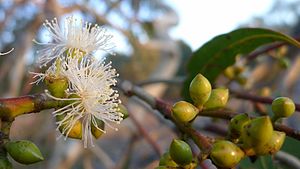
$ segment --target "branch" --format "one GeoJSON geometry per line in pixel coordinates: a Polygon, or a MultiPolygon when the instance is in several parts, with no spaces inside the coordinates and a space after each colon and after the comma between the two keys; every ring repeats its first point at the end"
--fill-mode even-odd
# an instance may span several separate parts
{"type": "MultiPolygon", "coordinates": [[[[280,43],[277,43],[269,46],[261,50],[257,51],[254,52],[246,56],[245,56],[248,61],[251,61],[255,59],[260,55],[268,52],[281,47],[285,45],[288,45],[288,43],[284,42],[280,43]]],[[[300,36],[295,37],[293,38],[296,39],[298,41],[300,40],[300,36]]]]}
{"type": "Polygon", "coordinates": [[[22,97],[0,99],[0,118],[7,121],[13,121],[15,117],[19,116],[19,115],[31,113],[36,113],[46,109],[57,108],[65,106],[69,104],[71,102],[54,100],[48,97],[44,94],[34,94],[36,95],[20,96],[22,97]]]}
{"type": "MultiPolygon", "coordinates": [[[[264,97],[258,96],[243,92],[241,92],[230,89],[230,93],[237,97],[238,98],[246,100],[250,100],[255,102],[267,104],[272,104],[272,101],[275,99],[268,97],[264,97]]],[[[300,104],[295,103],[296,111],[300,111],[300,104]]]]}
{"type": "Polygon", "coordinates": [[[152,146],[156,153],[160,156],[162,155],[162,151],[160,147],[155,141],[148,133],[147,131],[140,123],[136,118],[134,114],[129,111],[129,116],[132,121],[136,126],[139,131],[144,137],[148,143],[152,146]]]}
{"type": "Polygon", "coordinates": [[[167,119],[171,120],[178,128],[180,130],[188,135],[195,143],[204,154],[208,153],[210,151],[212,144],[212,139],[205,136],[189,126],[179,123],[172,117],[171,112],[171,105],[161,100],[155,98],[147,93],[141,88],[137,86],[134,85],[128,81],[122,81],[117,84],[118,88],[123,91],[123,93],[127,96],[136,96],[145,102],[149,104],[152,108],[157,110],[167,119]]]}

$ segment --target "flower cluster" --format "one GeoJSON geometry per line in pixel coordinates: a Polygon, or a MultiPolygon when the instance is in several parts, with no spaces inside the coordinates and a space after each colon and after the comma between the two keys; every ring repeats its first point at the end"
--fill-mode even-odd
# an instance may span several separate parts
{"type": "Polygon", "coordinates": [[[65,101],[69,104],[52,112],[57,119],[57,128],[65,137],[71,137],[75,138],[74,133],[74,129],[77,125],[78,130],[76,138],[82,138],[85,148],[90,144],[93,145],[92,138],[94,134],[92,131],[95,130],[105,133],[103,123],[108,126],[115,129],[110,123],[112,122],[119,123],[123,118],[122,113],[118,112],[118,106],[120,102],[117,91],[112,88],[116,83],[117,71],[111,67],[111,63],[105,64],[103,60],[98,60],[93,57],[93,52],[101,50],[109,52],[113,46],[110,41],[112,35],[107,34],[105,29],[96,25],[92,26],[92,24],[86,22],[84,25],[82,20],[78,20],[73,17],[66,18],[64,27],[60,28],[57,19],[50,21],[46,21],[44,25],[48,30],[53,40],[51,43],[39,43],[45,47],[38,52],[39,56],[38,64],[45,66],[51,63],[50,67],[43,73],[34,73],[38,78],[35,83],[54,77],[51,83],[52,86],[56,79],[67,79],[66,89],[58,82],[55,91],[50,90],[49,86],[45,93],[53,99],[65,101]],[[62,88],[61,94],[57,94],[57,90],[62,88]]]}

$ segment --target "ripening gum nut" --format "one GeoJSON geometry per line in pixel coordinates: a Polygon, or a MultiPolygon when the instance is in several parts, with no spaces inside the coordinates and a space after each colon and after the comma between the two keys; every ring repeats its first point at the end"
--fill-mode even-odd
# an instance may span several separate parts
{"type": "Polygon", "coordinates": [[[0,169],[13,169],[11,162],[6,158],[8,157],[0,157],[0,169]]]}
{"type": "Polygon", "coordinates": [[[272,110],[275,116],[275,117],[279,118],[284,117],[288,117],[292,115],[295,111],[295,106],[294,102],[290,98],[284,97],[279,97],[274,100],[273,99],[272,106],[272,110]]]}
{"type": "Polygon", "coordinates": [[[172,159],[169,152],[164,153],[161,157],[159,162],[159,166],[167,166],[174,167],[178,167],[178,166],[172,159]]]}
{"type": "Polygon", "coordinates": [[[236,145],[233,143],[229,141],[223,140],[219,141],[217,141],[217,142],[213,144],[212,149],[210,155],[210,157],[214,164],[221,168],[232,168],[237,165],[244,156],[244,152],[236,145]]]}
{"type": "Polygon", "coordinates": [[[248,115],[246,114],[240,114],[235,116],[230,120],[229,129],[229,135],[230,139],[237,139],[241,136],[244,126],[245,125],[250,122],[250,119],[248,115]]]}
{"type": "Polygon", "coordinates": [[[91,125],[91,131],[93,135],[96,139],[100,138],[104,132],[105,124],[102,120],[96,119],[96,122],[98,127],[103,130],[103,131],[99,130],[97,127],[96,128],[94,124],[91,125]]]}
{"type": "Polygon", "coordinates": [[[45,77],[45,81],[48,91],[55,97],[61,98],[65,96],[65,91],[68,87],[68,80],[66,78],[62,77],[52,76],[50,75],[45,77]]]}
{"type": "Polygon", "coordinates": [[[194,119],[197,115],[199,111],[195,106],[185,101],[180,101],[176,103],[175,103],[172,108],[172,114],[175,119],[180,122],[186,123],[194,119]]]}
{"type": "Polygon", "coordinates": [[[201,74],[199,74],[195,76],[195,78],[191,81],[189,89],[190,94],[191,98],[194,102],[197,107],[199,108],[203,106],[203,105],[208,99],[211,93],[211,89],[212,90],[210,82],[201,74]]]}
{"type": "Polygon", "coordinates": [[[19,141],[15,141],[9,142],[5,144],[5,148],[11,157],[16,161],[22,164],[31,164],[39,162],[44,160],[44,159],[38,147],[33,143],[29,141],[25,140],[21,140],[19,141]]]}
{"type": "Polygon", "coordinates": [[[229,91],[228,89],[220,88],[216,88],[218,89],[213,89],[211,92],[210,96],[208,100],[204,105],[204,109],[213,109],[222,108],[226,106],[228,99],[229,95],[229,91]]]}
{"type": "Polygon", "coordinates": [[[256,155],[266,155],[270,154],[270,155],[275,153],[279,151],[283,144],[285,139],[286,134],[284,132],[274,131],[273,132],[271,139],[265,144],[261,146],[255,147],[254,149],[256,153],[256,155]]]}
{"type": "Polygon", "coordinates": [[[273,132],[273,128],[272,123],[269,117],[270,116],[261,116],[263,117],[258,117],[252,120],[244,126],[244,128],[242,132],[242,136],[243,146],[245,149],[260,146],[265,144],[271,139],[273,132]]]}
{"type": "MultiPolygon", "coordinates": [[[[67,137],[75,139],[82,139],[82,125],[81,121],[78,120],[73,126],[71,130],[68,134],[67,137]]],[[[65,136],[66,136],[66,133],[63,133],[63,131],[68,124],[68,122],[67,120],[64,124],[59,127],[59,131],[65,136]]],[[[63,119],[65,115],[60,115],[56,116],[56,121],[58,122],[62,120],[63,120],[63,119]]]]}
{"type": "Polygon", "coordinates": [[[171,158],[178,164],[181,165],[186,165],[192,162],[193,157],[191,149],[189,145],[185,142],[181,140],[175,139],[174,139],[171,144],[169,150],[171,158]]]}

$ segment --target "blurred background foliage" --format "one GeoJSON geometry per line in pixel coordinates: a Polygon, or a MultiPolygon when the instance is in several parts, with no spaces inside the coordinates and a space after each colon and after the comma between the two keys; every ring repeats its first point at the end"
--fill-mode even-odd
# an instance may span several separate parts
{"type": "MultiPolygon", "coordinates": [[[[42,85],[37,86],[29,84],[33,81],[30,71],[35,72],[42,71],[35,62],[37,56],[36,51],[41,47],[31,41],[35,39],[40,42],[52,41],[47,35],[47,30],[41,25],[46,19],[50,20],[56,17],[61,21],[66,17],[72,15],[80,17],[84,20],[101,25],[105,25],[114,36],[113,41],[122,45],[116,47],[114,56],[108,55],[106,61],[111,60],[122,78],[144,86],[146,90],[154,96],[173,102],[181,99],[181,86],[186,74],[185,66],[192,53],[191,47],[182,40],[172,38],[169,31],[180,22],[177,13],[168,2],[160,0],[9,0],[0,0],[0,51],[8,51],[12,48],[16,49],[8,55],[0,56],[0,97],[12,97],[40,92],[44,90],[42,85]],[[168,80],[168,84],[155,82],[158,80],[168,80]]],[[[154,168],[157,164],[159,154],[165,151],[176,134],[174,126],[157,114],[149,113],[153,111],[143,105],[135,98],[129,99],[122,96],[122,101],[129,109],[131,118],[125,120],[117,127],[121,130],[117,132],[110,130],[98,140],[93,148],[84,149],[80,141],[69,139],[65,141],[61,139],[56,141],[57,134],[55,123],[50,110],[43,113],[26,115],[17,118],[13,125],[11,136],[12,140],[27,139],[34,141],[40,148],[46,160],[38,164],[27,166],[14,163],[15,168],[45,168],[54,169],[83,168],[87,169],[100,168],[118,169],[125,168],[154,168]],[[156,151],[142,133],[146,132],[157,144],[156,151]]],[[[242,73],[240,78],[230,82],[230,87],[248,91],[259,94],[263,91],[270,91],[265,95],[274,97],[280,95],[289,96],[296,102],[300,102],[300,60],[299,49],[288,46],[271,52],[265,53],[257,59],[246,62],[242,59],[237,59],[236,66],[242,65],[245,69],[242,73]],[[282,57],[288,60],[290,66],[282,66],[282,57]]],[[[300,1],[274,0],[272,9],[264,16],[257,17],[245,22],[241,27],[265,27],[300,38],[300,1]]],[[[222,136],[226,130],[226,121],[204,118],[200,118],[195,123],[195,128],[209,135],[222,136]]],[[[229,105],[240,112],[248,112],[255,111],[258,105],[240,101],[232,98],[229,105]]],[[[300,159],[300,143],[290,138],[284,145],[284,150],[300,159]]],[[[299,114],[295,113],[294,117],[284,122],[296,129],[300,129],[299,120],[299,114]]],[[[228,80],[222,75],[217,78],[216,84],[223,86],[228,85],[228,80]]],[[[251,168],[249,161],[245,161],[241,168],[251,168]]],[[[252,168],[264,168],[258,161],[260,166],[252,166],[252,168]]],[[[97,53],[98,58],[108,54],[97,53]]],[[[221,15],[220,20],[211,22],[222,22],[221,15]]],[[[269,111],[270,107],[262,107],[269,111]]],[[[195,24],[198,24],[195,16],[195,24]]]]}

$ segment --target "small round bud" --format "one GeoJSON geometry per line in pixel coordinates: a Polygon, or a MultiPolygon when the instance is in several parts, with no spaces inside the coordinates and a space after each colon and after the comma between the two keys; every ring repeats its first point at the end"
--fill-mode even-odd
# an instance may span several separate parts
{"type": "Polygon", "coordinates": [[[278,59],[278,66],[283,69],[286,69],[290,67],[290,60],[288,58],[282,57],[278,59]]]}
{"type": "Polygon", "coordinates": [[[270,154],[270,155],[275,153],[279,151],[283,144],[285,139],[286,134],[284,132],[274,131],[273,132],[271,139],[265,144],[254,148],[256,155],[266,155],[270,154]]]}
{"type": "Polygon", "coordinates": [[[235,78],[236,74],[235,73],[234,67],[232,66],[230,66],[226,68],[223,73],[225,77],[226,77],[231,80],[235,78]]]}
{"type": "Polygon", "coordinates": [[[242,135],[243,147],[247,149],[248,148],[250,148],[260,146],[265,144],[271,139],[273,132],[273,128],[272,123],[269,117],[270,116],[261,116],[263,117],[258,117],[252,120],[245,125],[244,126],[244,130],[243,128],[242,135]]]}
{"type": "Polygon", "coordinates": [[[244,153],[238,146],[231,142],[229,141],[224,140],[220,141],[217,141],[217,142],[213,144],[210,156],[214,164],[222,168],[232,168],[237,165],[244,156],[244,153]]]}
{"type": "Polygon", "coordinates": [[[91,131],[93,135],[96,139],[100,138],[104,132],[103,133],[105,126],[105,124],[102,120],[96,119],[97,127],[92,123],[91,127],[91,131]]]}
{"type": "Polygon", "coordinates": [[[245,126],[249,121],[250,123],[250,119],[248,115],[246,114],[240,114],[235,116],[230,120],[229,129],[229,138],[233,140],[235,139],[239,139],[241,135],[244,128],[244,124],[245,126]]]}
{"type": "Polygon", "coordinates": [[[194,119],[197,115],[199,111],[195,106],[185,101],[180,101],[176,103],[175,103],[172,108],[172,114],[175,119],[180,122],[186,123],[194,119]]]}
{"type": "Polygon", "coordinates": [[[174,167],[178,167],[178,166],[172,159],[169,152],[164,153],[161,157],[159,162],[159,166],[165,166],[174,167]]]}
{"type": "Polygon", "coordinates": [[[186,165],[192,162],[193,157],[191,149],[189,145],[185,142],[181,140],[174,139],[171,144],[169,150],[171,158],[178,164],[181,165],[186,165]]]}
{"type": "Polygon", "coordinates": [[[202,108],[203,104],[207,101],[211,93],[211,89],[212,90],[210,82],[201,74],[199,74],[191,81],[190,85],[189,90],[191,98],[194,102],[195,104],[198,108],[202,108]]]}
{"type": "MultiPolygon", "coordinates": [[[[65,136],[70,137],[68,138],[78,139],[82,139],[82,122],[79,120],[76,121],[74,125],[72,125],[72,128],[68,134],[69,135],[66,135],[68,130],[67,126],[69,125],[70,120],[66,120],[64,123],[59,126],[59,131],[65,136]]],[[[56,118],[56,122],[61,122],[59,121],[63,120],[66,115],[64,114],[60,115],[57,115],[56,118]]]]}
{"type": "Polygon", "coordinates": [[[21,140],[19,141],[15,141],[9,142],[5,144],[5,148],[11,157],[16,161],[22,164],[31,164],[39,162],[44,160],[44,159],[38,147],[33,143],[29,141],[25,140],[21,140]]]}
{"type": "Polygon", "coordinates": [[[228,100],[229,94],[229,90],[227,89],[220,88],[216,89],[213,89],[211,92],[211,94],[208,100],[204,105],[204,109],[213,109],[222,108],[226,106],[228,100]]]}
{"type": "Polygon", "coordinates": [[[272,106],[272,110],[276,118],[288,117],[292,115],[295,111],[295,106],[294,102],[290,98],[284,97],[279,97],[274,100],[273,99],[272,106]]]}
{"type": "Polygon", "coordinates": [[[5,157],[1,156],[0,159],[0,169],[13,169],[11,162],[9,161],[7,157],[5,157]]]}
{"type": "Polygon", "coordinates": [[[61,77],[53,76],[50,75],[45,77],[45,81],[48,91],[55,97],[61,98],[65,96],[65,91],[68,87],[68,81],[65,77],[61,77]]]}

